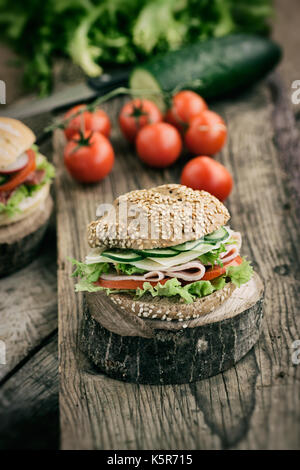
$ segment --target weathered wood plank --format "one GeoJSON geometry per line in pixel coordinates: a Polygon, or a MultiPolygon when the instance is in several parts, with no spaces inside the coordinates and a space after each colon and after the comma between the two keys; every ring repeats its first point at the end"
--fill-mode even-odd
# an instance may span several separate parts
{"type": "MultiPolygon", "coordinates": [[[[143,167],[134,154],[134,150],[118,137],[116,113],[122,101],[116,100],[107,104],[106,108],[114,122],[113,142],[117,157],[113,173],[99,185],[83,187],[72,182],[61,166],[57,182],[58,198],[59,300],[59,343],[61,371],[61,392],[60,399],[62,442],[62,448],[106,448],[110,449],[179,448],[296,448],[299,444],[299,395],[298,391],[299,371],[291,362],[291,344],[299,335],[298,300],[296,294],[299,284],[297,241],[299,236],[295,203],[290,198],[289,179],[281,159],[283,153],[274,146],[273,112],[280,112],[280,107],[275,109],[268,86],[264,83],[233,101],[220,103],[215,109],[225,117],[229,127],[229,138],[225,149],[218,157],[234,174],[235,188],[228,202],[232,217],[232,226],[244,234],[243,252],[253,260],[255,268],[264,280],[266,289],[264,334],[258,346],[235,367],[223,374],[191,385],[159,387],[123,384],[96,373],[80,354],[78,337],[83,309],[82,296],[74,294],[70,277],[71,267],[66,260],[67,256],[83,258],[86,252],[85,224],[94,217],[97,203],[110,201],[119,194],[129,190],[177,180],[182,162],[170,170],[159,172],[143,167]]],[[[55,162],[62,161],[58,154],[55,162]]]]}
{"type": "Polygon", "coordinates": [[[6,365],[0,365],[0,379],[4,378],[31,350],[38,346],[40,342],[54,330],[57,328],[56,270],[56,265],[53,261],[56,252],[55,247],[55,239],[49,237],[45,240],[39,257],[30,265],[11,276],[1,279],[0,286],[1,290],[0,305],[0,313],[1,317],[0,326],[0,339],[6,343],[6,365]]]}
{"type": "MultiPolygon", "coordinates": [[[[57,302],[56,271],[56,234],[54,213],[52,215],[46,236],[34,261],[28,266],[16,273],[0,280],[0,339],[6,343],[6,365],[0,365],[0,381],[9,373],[50,334],[57,328],[57,302]]],[[[51,147],[48,143],[42,147],[41,151],[51,159],[51,147]]],[[[39,128],[34,125],[38,122],[46,124],[44,120],[40,118],[32,121],[34,131],[39,132],[39,128]]]]}
{"type": "Polygon", "coordinates": [[[35,353],[18,371],[2,383],[0,390],[0,449],[56,449],[59,445],[58,399],[57,334],[52,334],[40,350],[35,353]]]}

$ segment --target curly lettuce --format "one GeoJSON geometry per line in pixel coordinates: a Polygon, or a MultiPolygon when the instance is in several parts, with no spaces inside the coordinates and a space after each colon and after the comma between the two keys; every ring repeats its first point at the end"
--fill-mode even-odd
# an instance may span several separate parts
{"type": "Polygon", "coordinates": [[[226,248],[224,244],[221,244],[219,248],[215,249],[200,256],[199,259],[203,265],[207,265],[211,264],[213,266],[216,264],[223,266],[223,265],[222,261],[220,257],[221,253],[226,252],[226,248]]]}
{"type": "Polygon", "coordinates": [[[0,215],[6,215],[10,217],[12,217],[17,214],[21,212],[19,208],[19,204],[27,197],[29,196],[29,192],[27,187],[25,185],[21,185],[15,190],[11,196],[6,204],[2,203],[0,203],[0,215]]]}
{"type": "Polygon", "coordinates": [[[143,274],[147,271],[144,270],[129,264],[121,263],[116,263],[115,266],[115,268],[117,272],[121,272],[128,275],[139,274],[143,274]]]}
{"type": "Polygon", "coordinates": [[[23,61],[26,85],[33,89],[38,89],[42,96],[51,91],[54,64],[56,57],[67,57],[80,67],[88,76],[100,75],[105,65],[128,64],[135,64],[147,59],[155,54],[162,53],[197,41],[239,32],[266,34],[270,28],[270,19],[274,10],[271,0],[174,0],[103,0],[97,2],[93,0],[67,0],[38,2],[34,0],[0,0],[0,34],[2,41],[8,42],[18,54],[23,61]]]}
{"type": "Polygon", "coordinates": [[[244,259],[243,258],[243,262],[238,266],[228,266],[226,270],[226,276],[230,278],[231,282],[232,282],[238,287],[239,287],[243,284],[248,282],[251,278],[253,273],[253,268],[250,263],[250,262],[244,259]]]}

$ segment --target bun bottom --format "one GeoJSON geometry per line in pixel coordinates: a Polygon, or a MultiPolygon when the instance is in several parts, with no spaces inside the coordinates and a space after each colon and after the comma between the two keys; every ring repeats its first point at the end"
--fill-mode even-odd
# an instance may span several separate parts
{"type": "Polygon", "coordinates": [[[32,261],[36,256],[48,225],[49,220],[53,207],[53,201],[49,194],[46,200],[42,201],[35,211],[22,220],[12,224],[0,227],[0,277],[6,276],[24,267],[32,261]]]}
{"type": "Polygon", "coordinates": [[[194,319],[213,311],[227,299],[228,299],[236,288],[234,284],[230,282],[225,285],[223,289],[216,291],[209,295],[199,299],[189,304],[181,302],[174,298],[162,297],[153,297],[149,294],[147,294],[139,300],[135,300],[128,294],[111,294],[109,297],[113,303],[117,305],[123,310],[127,311],[131,315],[133,314],[140,317],[161,320],[176,320],[180,321],[194,319]]]}

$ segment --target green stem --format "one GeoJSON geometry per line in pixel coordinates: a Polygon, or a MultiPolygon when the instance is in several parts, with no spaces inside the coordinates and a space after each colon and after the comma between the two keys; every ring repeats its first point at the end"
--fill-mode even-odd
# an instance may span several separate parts
{"type": "Polygon", "coordinates": [[[124,87],[119,87],[98,98],[92,102],[86,105],[79,110],[68,118],[63,118],[55,121],[50,125],[45,128],[45,132],[51,132],[58,128],[63,129],[68,125],[71,120],[80,115],[86,111],[93,112],[98,106],[111,99],[117,96],[122,95],[128,95],[132,96],[147,95],[151,96],[156,95],[164,95],[166,99],[169,95],[169,93],[155,92],[153,91],[140,89],[134,90],[124,87]]]}

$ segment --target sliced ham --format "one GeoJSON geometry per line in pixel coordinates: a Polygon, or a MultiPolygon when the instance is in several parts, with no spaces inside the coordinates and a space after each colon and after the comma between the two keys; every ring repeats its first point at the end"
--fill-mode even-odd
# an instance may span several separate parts
{"type": "Polygon", "coordinates": [[[32,172],[29,174],[24,182],[24,184],[26,184],[30,186],[35,185],[37,185],[41,183],[45,175],[45,170],[43,169],[41,170],[36,170],[32,172]]]}
{"type": "Polygon", "coordinates": [[[175,277],[182,280],[191,282],[199,280],[204,276],[205,272],[205,267],[199,260],[195,260],[175,267],[169,268],[163,268],[158,271],[150,271],[142,275],[126,275],[106,274],[102,274],[101,277],[104,280],[120,281],[127,280],[159,282],[166,277],[175,277]]]}
{"type": "Polygon", "coordinates": [[[221,253],[220,257],[223,263],[227,263],[229,262],[236,257],[239,253],[239,249],[237,245],[228,245],[227,248],[226,252],[222,253],[221,253]]]}
{"type": "Polygon", "coordinates": [[[205,266],[198,260],[194,260],[178,266],[175,266],[164,271],[165,277],[175,277],[187,281],[196,281],[202,279],[205,273],[205,266]]]}

